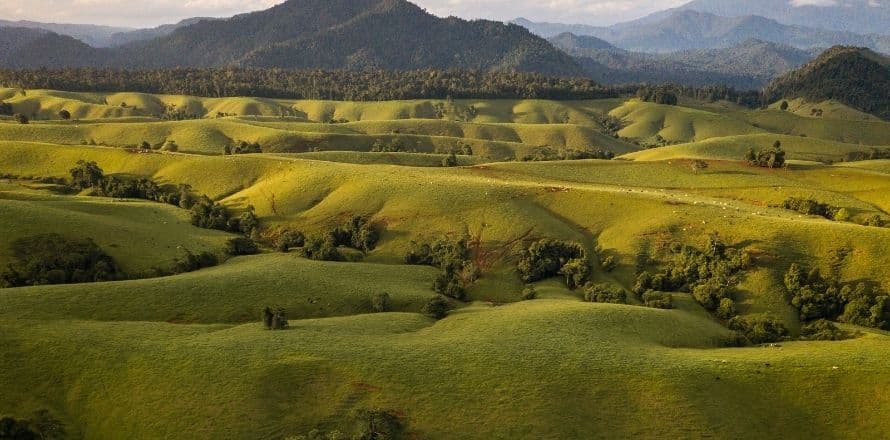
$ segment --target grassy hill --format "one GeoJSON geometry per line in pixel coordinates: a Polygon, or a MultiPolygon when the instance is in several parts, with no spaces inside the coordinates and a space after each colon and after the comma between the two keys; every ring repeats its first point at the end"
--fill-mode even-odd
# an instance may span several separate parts
{"type": "Polygon", "coordinates": [[[349,417],[355,409],[380,407],[395,410],[408,422],[408,432],[423,438],[473,439],[535,436],[602,437],[718,436],[722,438],[777,435],[788,438],[827,435],[879,438],[888,428],[882,415],[889,405],[876,390],[890,384],[883,369],[889,337],[875,333],[853,341],[789,343],[777,348],[717,349],[714,342],[726,334],[723,328],[696,313],[551,300],[541,300],[496,308],[483,307],[455,315],[436,324],[416,314],[388,314],[299,321],[291,331],[268,333],[255,323],[235,327],[220,325],[176,325],[146,322],[108,323],[84,321],[2,320],[0,340],[12,356],[3,356],[0,380],[9,385],[0,400],[0,409],[21,401],[20,412],[49,404],[86,438],[124,435],[133,438],[164,437],[187,431],[198,437],[247,437],[274,438],[308,432],[311,428],[350,430],[349,417]],[[51,348],[53,357],[38,355],[51,348]]]}
{"type": "Polygon", "coordinates": [[[636,160],[664,160],[685,158],[690,159],[706,159],[743,160],[747,151],[752,148],[756,151],[770,147],[776,141],[780,141],[788,159],[795,160],[818,161],[842,161],[846,154],[856,152],[868,150],[860,144],[849,144],[806,137],[770,134],[753,134],[736,136],[716,137],[697,142],[693,142],[634,152],[621,157],[636,160]]]}
{"type": "Polygon", "coordinates": [[[32,190],[17,184],[5,183],[0,179],[0,226],[5,232],[0,239],[0,268],[11,262],[10,245],[17,238],[48,233],[57,233],[72,239],[89,238],[111,255],[129,276],[140,276],[154,268],[168,269],[175,259],[185,256],[186,249],[195,253],[208,252],[222,254],[225,243],[232,235],[201,229],[191,226],[187,212],[167,205],[133,200],[120,200],[48,195],[45,191],[32,190]]]}
{"type": "Polygon", "coordinates": [[[316,237],[353,215],[367,215],[381,229],[380,243],[359,262],[321,262],[275,252],[233,258],[216,267],[168,277],[78,285],[38,286],[0,290],[0,413],[23,417],[45,408],[62,421],[73,438],[166,438],[171,437],[280,439],[317,429],[353,434],[358,411],[376,408],[395,412],[406,426],[405,438],[458,439],[523,438],[883,438],[890,429],[885,416],[890,404],[880,391],[890,383],[885,366],[890,344],[888,333],[843,325],[858,337],[838,342],[783,342],[775,346],[725,348],[730,331],[687,294],[675,293],[675,310],[659,310],[633,305],[591,304],[557,278],[536,283],[539,300],[519,301],[525,286],[515,268],[522,241],[545,237],[578,241],[592,258],[592,280],[631,288],[639,268],[666,257],[673,242],[706,248],[710,234],[751,253],[753,268],[740,274],[735,298],[742,317],[774,316],[797,337],[802,326],[782,281],[786,269],[795,262],[836,274],[845,282],[868,281],[890,292],[890,229],[856,224],[890,212],[890,171],[885,160],[827,165],[815,162],[884,143],[887,124],[838,110],[820,118],[774,109],[751,111],[716,102],[666,106],[636,101],[405,101],[378,103],[199,98],[126,94],[69,94],[62,92],[5,90],[0,98],[50,114],[61,105],[82,105],[98,119],[69,122],[40,120],[27,125],[0,122],[0,173],[22,177],[0,180],[0,225],[9,233],[0,238],[0,266],[7,261],[10,240],[29,234],[56,231],[72,238],[91,238],[131,272],[172,261],[183,249],[219,251],[231,235],[191,227],[186,210],[155,203],[55,194],[28,178],[65,177],[78,160],[96,161],[107,174],[150,177],[161,184],[186,184],[232,209],[254,205],[265,234],[285,226],[316,237]],[[438,269],[403,264],[410,244],[466,233],[481,241],[481,277],[446,318],[437,322],[419,313],[431,296],[438,269]],[[613,146],[623,160],[511,161],[515,156],[541,144],[556,146],[613,146]],[[368,153],[371,138],[421,141],[421,150],[432,153],[437,145],[472,144],[474,156],[460,156],[458,167],[441,167],[443,154],[368,153]],[[747,147],[768,147],[780,139],[794,165],[782,170],[754,168],[740,162],[747,147]],[[775,207],[790,197],[811,198],[848,210],[851,222],[832,221],[775,207]],[[646,150],[603,133],[598,121],[608,112],[626,124],[619,135],[644,140],[660,135],[684,143],[646,150]],[[200,112],[255,112],[174,122],[139,113],[174,101],[200,112]],[[258,312],[266,305],[288,310],[290,330],[263,331],[258,312]],[[219,155],[221,147],[235,138],[279,146],[259,154],[219,155]],[[146,140],[176,140],[182,151],[138,153],[122,147],[146,140]],[[437,118],[436,103],[476,111],[467,121],[437,118]],[[805,125],[816,130],[805,137],[780,131],[782,120],[805,125]],[[391,312],[372,314],[371,297],[388,292],[391,312]],[[304,147],[310,138],[329,142],[323,152],[304,147]],[[708,160],[707,170],[693,170],[692,158],[708,160]],[[79,145],[85,135],[109,146],[79,145]],[[618,263],[610,272],[599,263],[610,256],[618,263]],[[751,121],[772,119],[775,129],[751,121]]]}

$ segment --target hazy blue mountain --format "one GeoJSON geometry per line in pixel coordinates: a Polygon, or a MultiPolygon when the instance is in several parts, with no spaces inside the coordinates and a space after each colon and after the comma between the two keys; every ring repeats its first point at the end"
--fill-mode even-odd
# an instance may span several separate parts
{"type": "Polygon", "coordinates": [[[868,47],[880,52],[890,52],[890,36],[874,34],[864,35],[851,32],[828,30],[781,24],[777,21],[758,16],[725,17],[691,10],[674,10],[669,13],[651,16],[631,22],[605,27],[574,25],[561,25],[553,23],[535,23],[522,19],[513,22],[527,27],[532,32],[549,38],[560,33],[566,32],[597,37],[623,49],[641,52],[670,52],[695,49],[724,48],[739,44],[750,39],[757,39],[804,49],[824,48],[836,45],[851,45],[868,47]]]}
{"type": "Polygon", "coordinates": [[[84,24],[67,24],[45,23],[30,21],[14,21],[0,20],[0,27],[9,27],[39,29],[50,31],[58,34],[72,37],[94,47],[107,47],[112,45],[112,39],[115,34],[134,31],[134,28],[104,26],[84,24]]]}

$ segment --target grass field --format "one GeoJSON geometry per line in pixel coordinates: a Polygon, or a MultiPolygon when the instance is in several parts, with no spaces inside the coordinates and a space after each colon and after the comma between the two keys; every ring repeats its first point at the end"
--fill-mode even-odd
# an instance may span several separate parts
{"type": "Polygon", "coordinates": [[[530,438],[887,438],[889,334],[850,326],[860,337],[840,342],[783,342],[777,346],[722,348],[730,332],[686,294],[677,294],[675,310],[587,303],[556,278],[538,283],[539,300],[519,302],[524,286],[515,269],[518,240],[548,237],[579,241],[593,257],[592,279],[630,288],[642,257],[660,258],[673,241],[705,247],[711,234],[754,255],[754,268],[741,276],[736,297],[740,315],[777,317],[797,336],[798,312],[789,305],[782,277],[793,261],[835,272],[846,282],[868,280],[890,292],[890,229],[855,224],[876,215],[890,219],[889,161],[837,163],[846,153],[890,144],[888,125],[824,103],[824,118],[806,116],[810,104],[795,102],[791,111],[742,109],[726,103],[688,103],[675,107],[621,100],[572,102],[526,101],[414,101],[371,103],[76,93],[0,90],[0,98],[45,117],[75,104],[79,122],[40,121],[24,126],[0,122],[0,173],[15,176],[0,182],[0,266],[9,261],[9,244],[18,237],[49,232],[93,240],[131,273],[166,264],[186,250],[220,252],[230,235],[191,227],[186,210],[156,203],[54,194],[32,179],[65,176],[78,160],[95,160],[107,174],[150,177],[162,184],[185,184],[233,209],[253,205],[265,231],[287,226],[315,237],[354,214],[366,215],[383,229],[379,245],[358,263],[319,262],[272,251],[231,259],[218,266],[175,276],[94,284],[25,287],[0,290],[0,413],[23,417],[44,407],[62,420],[74,438],[283,438],[317,429],[351,432],[355,411],[376,408],[395,411],[406,425],[405,438],[455,439],[530,438]],[[410,243],[466,233],[478,238],[490,258],[465,302],[438,323],[420,313],[439,270],[402,264],[410,243]],[[611,161],[512,162],[539,145],[608,147],[623,156],[611,161]],[[812,198],[849,210],[852,222],[837,222],[776,208],[788,197],[812,198]],[[779,139],[793,164],[781,171],[749,167],[741,160],[748,148],[767,148],[779,139]],[[600,132],[598,118],[608,113],[625,121],[621,136],[649,142],[657,135],[681,144],[645,150],[600,132]],[[263,331],[258,312],[267,304],[287,308],[291,330],[263,331]],[[222,156],[219,150],[234,138],[274,145],[261,154],[222,156]],[[397,138],[425,153],[368,153],[372,140],[397,138]],[[208,118],[165,123],[151,117],[171,103],[208,118]],[[138,153],[118,147],[176,138],[181,152],[138,153]],[[442,167],[442,146],[470,143],[474,156],[459,156],[459,167],[442,167]],[[475,112],[465,121],[439,119],[437,103],[475,112]],[[373,314],[371,297],[388,292],[392,312],[373,314]],[[606,273],[598,263],[610,255],[619,261],[616,270],[606,273]],[[691,159],[706,159],[708,169],[694,171],[691,159]],[[107,145],[80,145],[85,137],[107,145]]]}

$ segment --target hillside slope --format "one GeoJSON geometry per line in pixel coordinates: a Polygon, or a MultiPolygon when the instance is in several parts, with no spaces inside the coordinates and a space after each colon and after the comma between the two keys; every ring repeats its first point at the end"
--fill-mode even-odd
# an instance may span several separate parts
{"type": "Polygon", "coordinates": [[[766,88],[765,92],[772,102],[779,99],[803,98],[812,102],[835,100],[852,107],[885,119],[890,119],[890,58],[875,53],[867,49],[841,46],[830,49],[808,64],[777,79],[766,88]]]}

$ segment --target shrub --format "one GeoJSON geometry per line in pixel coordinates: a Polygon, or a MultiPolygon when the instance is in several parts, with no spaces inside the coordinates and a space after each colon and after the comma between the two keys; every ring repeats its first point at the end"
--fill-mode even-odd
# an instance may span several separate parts
{"type": "Polygon", "coordinates": [[[249,143],[246,141],[239,141],[233,146],[226,146],[227,151],[231,154],[245,154],[262,153],[262,149],[259,143],[255,142],[249,143]]]}
{"type": "Polygon", "coordinates": [[[459,165],[457,156],[455,152],[452,152],[444,158],[442,164],[443,167],[456,167],[459,165]]]}
{"type": "Polygon", "coordinates": [[[172,267],[172,271],[174,274],[190,272],[205,268],[214,266],[218,264],[218,258],[213,254],[209,252],[202,252],[198,254],[195,254],[188,250],[185,250],[185,255],[174,259],[174,263],[172,267]]]}
{"type": "Polygon", "coordinates": [[[42,409],[35,412],[30,419],[16,419],[12,417],[4,417],[0,418],[0,439],[7,440],[61,440],[67,438],[66,432],[63,424],[46,410],[42,409]]]}
{"type": "Polygon", "coordinates": [[[434,319],[439,320],[447,316],[448,312],[451,310],[451,306],[446,297],[442,295],[436,295],[425,304],[422,310],[422,313],[434,319]]]}
{"type": "Polygon", "coordinates": [[[783,100],[781,103],[780,108],[782,111],[786,111],[789,107],[789,103],[788,102],[783,100]]]}
{"type": "Polygon", "coordinates": [[[771,317],[758,317],[760,318],[736,316],[729,321],[728,326],[731,330],[737,331],[744,335],[752,344],[760,344],[781,341],[788,337],[788,331],[782,323],[771,317]]]}
{"type": "Polygon", "coordinates": [[[59,118],[63,120],[69,120],[71,119],[71,115],[69,111],[62,109],[64,110],[60,110],[58,113],[59,118]]]}
{"type": "Polygon", "coordinates": [[[29,119],[26,115],[20,113],[16,113],[13,117],[13,118],[17,123],[22,124],[29,124],[30,120],[29,119]]]}
{"type": "Polygon", "coordinates": [[[390,302],[391,302],[389,293],[383,292],[373,296],[371,299],[371,310],[377,313],[381,313],[390,311],[390,302]]]}
{"type": "Polygon", "coordinates": [[[244,237],[235,237],[227,241],[226,247],[226,251],[230,256],[252,255],[257,254],[259,251],[257,244],[251,239],[244,237]]]}
{"type": "Polygon", "coordinates": [[[337,248],[336,244],[330,236],[321,238],[317,237],[312,239],[307,242],[301,250],[301,256],[308,259],[324,261],[343,261],[344,258],[337,248]]]}
{"type": "Polygon", "coordinates": [[[644,293],[641,298],[644,306],[652,308],[665,309],[674,309],[673,300],[673,295],[667,293],[651,290],[644,293]]]}
{"type": "Polygon", "coordinates": [[[0,286],[9,287],[50,284],[81,283],[116,280],[124,276],[113,259],[102,251],[92,240],[70,240],[58,234],[42,234],[17,239],[11,245],[14,260],[0,275],[0,286]]]}
{"type": "Polygon", "coordinates": [[[833,341],[848,339],[852,338],[853,335],[840,329],[833,323],[827,320],[820,319],[802,326],[800,338],[804,340],[833,341]]]}
{"type": "Polygon", "coordinates": [[[522,300],[532,300],[537,299],[538,295],[534,285],[528,283],[523,290],[521,296],[522,300]]]}
{"type": "Polygon", "coordinates": [[[298,231],[286,230],[280,234],[276,242],[276,248],[281,252],[288,252],[291,248],[300,247],[304,247],[306,239],[303,233],[298,231]]]}
{"type": "Polygon", "coordinates": [[[363,410],[358,412],[356,417],[357,429],[356,440],[395,440],[399,437],[403,429],[402,421],[393,412],[380,410],[363,410]]]}
{"type": "Polygon", "coordinates": [[[627,304],[627,296],[625,291],[619,287],[615,287],[608,284],[588,284],[584,292],[584,300],[590,302],[600,303],[623,304],[627,304]]]}
{"type": "Polygon", "coordinates": [[[264,327],[268,330],[280,330],[287,329],[289,326],[285,309],[279,307],[275,308],[267,306],[262,310],[262,320],[264,327]]]}
{"type": "Polygon", "coordinates": [[[582,246],[578,243],[549,239],[543,239],[533,243],[523,251],[518,264],[518,270],[523,282],[533,282],[560,275],[564,275],[570,288],[578,287],[588,278],[590,263],[582,246]]]}
{"type": "Polygon", "coordinates": [[[612,272],[618,265],[618,261],[615,257],[610,255],[606,257],[602,260],[601,265],[602,269],[606,272],[612,272]]]}

